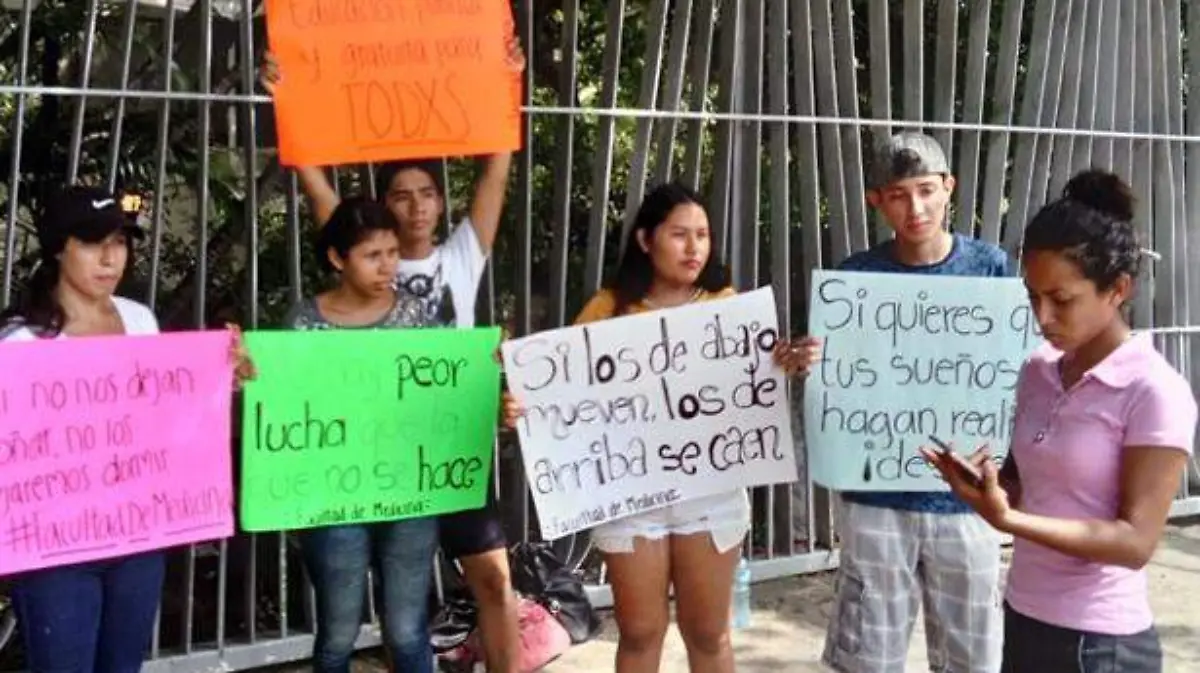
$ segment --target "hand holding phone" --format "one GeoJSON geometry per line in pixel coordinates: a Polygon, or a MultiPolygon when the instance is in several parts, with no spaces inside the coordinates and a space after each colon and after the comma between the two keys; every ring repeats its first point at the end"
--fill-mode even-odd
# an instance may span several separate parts
{"type": "Polygon", "coordinates": [[[942,456],[950,459],[956,470],[965,481],[977,488],[983,488],[983,477],[979,469],[960,454],[956,452],[944,441],[933,435],[929,435],[929,439],[938,447],[938,453],[942,456]]]}

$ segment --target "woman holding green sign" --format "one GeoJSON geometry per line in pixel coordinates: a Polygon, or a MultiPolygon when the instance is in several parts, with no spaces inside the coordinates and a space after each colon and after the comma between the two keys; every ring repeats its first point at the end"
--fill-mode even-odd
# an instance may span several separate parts
{"type": "MultiPolygon", "coordinates": [[[[51,199],[36,223],[40,257],[25,289],[11,308],[0,316],[0,342],[157,334],[160,327],[150,307],[115,294],[130,265],[134,242],[145,236],[136,219],[141,200],[134,196],[123,198],[98,188],[70,187],[51,199]]],[[[31,571],[13,577],[12,592],[29,670],[38,673],[45,671],[80,673],[134,673],[141,670],[159,604],[165,569],[165,551],[155,551],[31,571]]],[[[238,381],[253,378],[253,370],[235,330],[231,356],[238,381]]]]}
{"type": "MultiPolygon", "coordinates": [[[[729,672],[735,670],[730,635],[732,583],[742,543],[750,525],[750,505],[744,488],[696,499],[599,525],[592,530],[592,541],[602,553],[612,591],[619,638],[615,671],[627,673],[658,670],[670,613],[670,588],[674,586],[678,624],[692,671],[729,672]]],[[[727,297],[735,293],[712,250],[708,217],[697,194],[679,183],[659,186],[647,195],[639,210],[613,281],[589,301],[574,322],[580,324],[727,297]]],[[[505,424],[515,428],[522,411],[520,402],[506,392],[503,407],[505,424]]],[[[775,358],[786,371],[794,370],[792,352],[807,345],[780,343],[775,358]]]]}
{"type": "MultiPolygon", "coordinates": [[[[424,517],[377,524],[327,526],[298,533],[304,561],[316,594],[316,636],[313,655],[314,669],[322,673],[346,673],[361,628],[368,569],[374,569],[376,600],[383,627],[383,639],[395,670],[407,673],[433,673],[433,657],[429,634],[427,600],[431,589],[433,561],[438,539],[437,517],[424,517]]],[[[338,277],[334,287],[295,306],[286,321],[290,328],[304,330],[357,328],[362,329],[389,329],[422,326],[426,320],[421,302],[395,290],[393,283],[401,253],[396,221],[384,206],[363,197],[342,199],[317,237],[317,264],[338,277]]]]}

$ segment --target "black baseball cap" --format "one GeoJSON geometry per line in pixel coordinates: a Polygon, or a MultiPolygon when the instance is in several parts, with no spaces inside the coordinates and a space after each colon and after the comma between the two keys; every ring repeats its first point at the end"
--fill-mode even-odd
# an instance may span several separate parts
{"type": "Polygon", "coordinates": [[[68,238],[72,237],[91,243],[102,241],[115,231],[124,230],[127,235],[137,239],[143,238],[145,231],[136,223],[141,200],[137,195],[116,195],[98,187],[70,186],[50,199],[37,223],[37,233],[42,252],[46,255],[56,255],[62,251],[68,238]]]}

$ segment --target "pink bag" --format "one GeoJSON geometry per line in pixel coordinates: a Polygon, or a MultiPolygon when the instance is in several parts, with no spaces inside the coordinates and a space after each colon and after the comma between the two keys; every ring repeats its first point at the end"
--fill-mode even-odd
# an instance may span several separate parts
{"type": "MultiPolygon", "coordinates": [[[[519,666],[519,673],[534,673],[561,656],[572,645],[570,635],[559,621],[544,607],[536,601],[521,597],[519,601],[518,609],[519,629],[521,648],[519,666]]],[[[469,636],[466,645],[473,660],[484,661],[484,654],[481,640],[477,628],[469,636]]]]}

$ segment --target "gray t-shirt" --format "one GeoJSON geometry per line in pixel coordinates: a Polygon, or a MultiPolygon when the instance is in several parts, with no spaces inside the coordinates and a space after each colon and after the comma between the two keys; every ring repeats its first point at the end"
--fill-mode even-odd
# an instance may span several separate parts
{"type": "Polygon", "coordinates": [[[305,298],[292,307],[284,321],[284,326],[290,329],[301,330],[317,330],[350,328],[365,329],[383,329],[427,326],[429,323],[425,316],[423,305],[417,300],[402,293],[397,293],[396,301],[391,310],[374,323],[350,327],[332,323],[321,313],[315,297],[305,298]]]}

